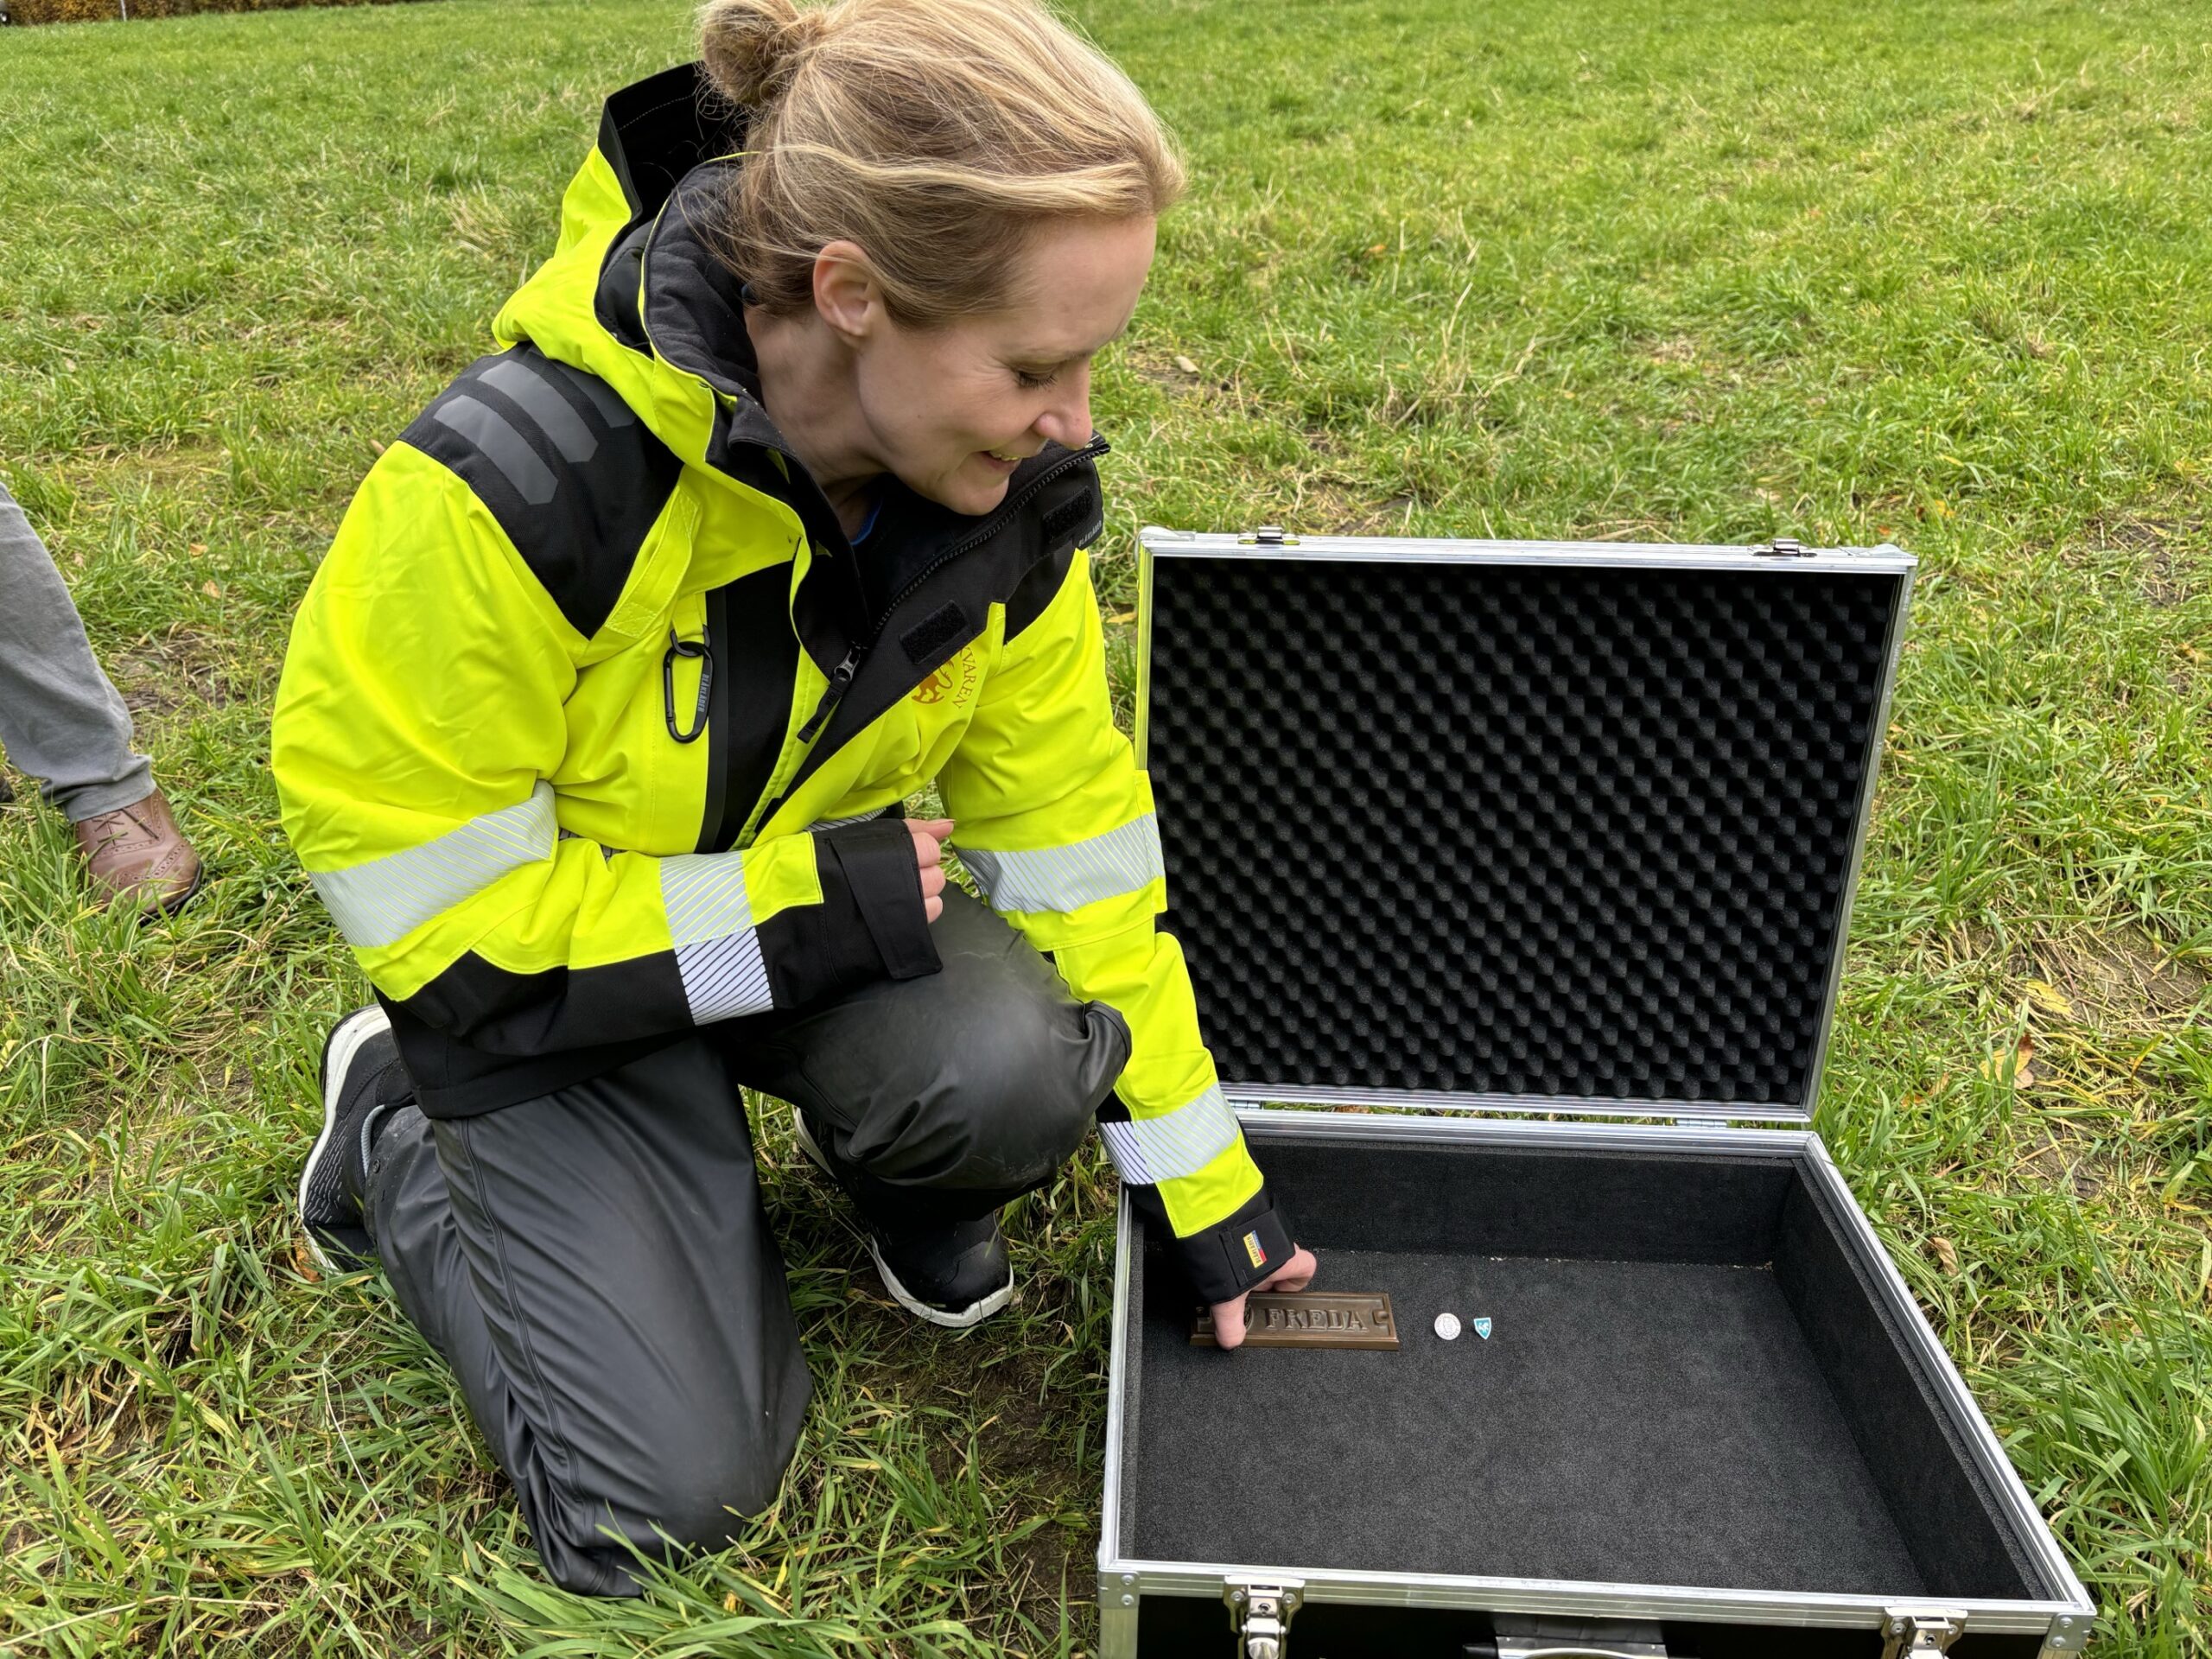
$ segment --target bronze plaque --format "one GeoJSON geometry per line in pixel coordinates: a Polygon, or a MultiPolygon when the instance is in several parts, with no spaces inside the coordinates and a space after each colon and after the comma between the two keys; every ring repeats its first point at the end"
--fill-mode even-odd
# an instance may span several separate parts
{"type": "MultiPolygon", "coordinates": [[[[1248,1299],[1246,1346],[1374,1350],[1395,1350],[1401,1345],[1389,1294],[1307,1292],[1289,1294],[1259,1293],[1248,1299]]],[[[1190,1340],[1192,1345],[1217,1346],[1210,1311],[1201,1310],[1196,1318],[1190,1340]]]]}

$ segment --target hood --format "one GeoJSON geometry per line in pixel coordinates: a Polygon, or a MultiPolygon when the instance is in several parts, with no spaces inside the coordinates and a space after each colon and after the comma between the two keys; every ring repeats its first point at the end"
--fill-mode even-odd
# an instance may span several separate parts
{"type": "MultiPolygon", "coordinates": [[[[743,142],[745,115],[714,96],[696,65],[672,69],[624,89],[606,101],[596,142],[564,194],[556,251],[505,304],[493,324],[502,347],[527,340],[546,353],[606,380],[660,441],[690,465],[704,465],[721,409],[716,387],[693,360],[681,365],[656,351],[643,323],[643,274],[647,245],[678,184],[704,161],[731,155],[743,142]]],[[[712,284],[701,298],[727,312],[720,342],[725,351],[746,337],[734,299],[712,284]]],[[[701,192],[688,192],[687,209],[695,209],[701,192]]],[[[704,273],[695,269],[680,273],[691,283],[704,273]]],[[[715,376],[735,390],[734,375],[715,376]]]]}
{"type": "MultiPolygon", "coordinates": [[[[753,487],[793,512],[815,548],[849,551],[834,512],[764,409],[736,278],[709,251],[706,232],[734,186],[747,116],[713,91],[698,64],[671,69],[618,92],[605,103],[597,141],[564,194],[557,249],[501,308],[493,330],[503,347],[527,340],[547,354],[604,379],[679,459],[753,487]]],[[[887,480],[886,505],[929,542],[950,543],[1008,511],[964,518],[887,480]]],[[[1007,505],[1028,500],[1027,483],[1067,460],[1070,451],[1050,443],[1009,479],[1007,505]]]]}

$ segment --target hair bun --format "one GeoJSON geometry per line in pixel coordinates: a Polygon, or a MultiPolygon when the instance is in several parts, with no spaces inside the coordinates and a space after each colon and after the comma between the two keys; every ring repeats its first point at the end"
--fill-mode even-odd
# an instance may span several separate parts
{"type": "Polygon", "coordinates": [[[740,105],[755,109],[774,103],[788,86],[805,53],[821,38],[827,18],[818,9],[801,12],[791,0],[711,0],[700,11],[701,51],[708,77],[722,94],[740,105]]]}

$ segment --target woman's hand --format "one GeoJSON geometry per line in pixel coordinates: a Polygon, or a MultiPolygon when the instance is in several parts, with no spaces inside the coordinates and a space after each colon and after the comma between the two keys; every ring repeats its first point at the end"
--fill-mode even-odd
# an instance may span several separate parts
{"type": "Polygon", "coordinates": [[[1255,1292],[1298,1292],[1306,1287],[1319,1268],[1313,1253],[1301,1247],[1296,1249],[1289,1261],[1250,1291],[1228,1301],[1213,1305],[1211,1311],[1214,1339],[1220,1349],[1228,1350],[1239,1346],[1245,1339],[1247,1297],[1255,1292]]]}
{"type": "Polygon", "coordinates": [[[942,915],[944,906],[942,895],[947,883],[942,864],[943,845],[955,829],[952,820],[907,821],[907,827],[912,837],[928,922],[933,923],[942,915]]]}

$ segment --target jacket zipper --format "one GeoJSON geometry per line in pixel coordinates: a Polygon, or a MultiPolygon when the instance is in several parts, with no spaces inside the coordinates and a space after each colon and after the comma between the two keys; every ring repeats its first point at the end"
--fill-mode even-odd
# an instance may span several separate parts
{"type": "Polygon", "coordinates": [[[856,644],[832,670],[822,697],[796,735],[801,743],[810,742],[826,723],[854,679],[864,652],[856,644]]]}
{"type": "MultiPolygon", "coordinates": [[[[1096,435],[1085,446],[1064,456],[1025,484],[1020,493],[1005,501],[986,523],[936,557],[890,600],[866,633],[871,645],[901,607],[945,566],[988,539],[1004,523],[1042,488],[1081,461],[1107,453],[1108,441],[1096,435]]],[[[797,734],[800,742],[810,742],[827,723],[855,677],[869,646],[856,643],[831,672],[823,696],[797,734]]]]}
{"type": "MultiPolygon", "coordinates": [[[[1070,452],[1027,482],[1019,493],[1010,497],[982,524],[933,559],[888,601],[867,632],[867,643],[855,643],[830,673],[822,697],[796,734],[798,741],[810,744],[822,733],[855,680],[870,647],[901,607],[947,565],[984,543],[1045,486],[1081,462],[1108,453],[1109,444],[1096,434],[1083,448],[1070,452]]],[[[796,781],[753,821],[764,825],[795,791],[796,781]]]]}

